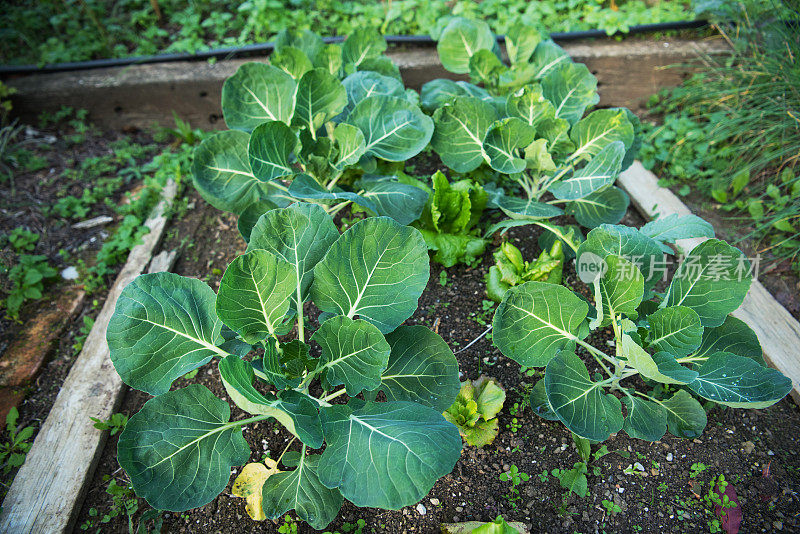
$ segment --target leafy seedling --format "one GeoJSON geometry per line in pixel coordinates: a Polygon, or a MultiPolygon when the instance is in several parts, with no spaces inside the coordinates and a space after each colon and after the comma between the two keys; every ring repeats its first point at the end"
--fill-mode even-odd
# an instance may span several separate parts
{"type": "Polygon", "coordinates": [[[478,380],[463,382],[454,402],[443,414],[446,419],[455,425],[468,444],[477,447],[483,447],[493,442],[499,431],[497,416],[503,406],[505,399],[505,392],[497,382],[485,376],[481,376],[478,380]]]}

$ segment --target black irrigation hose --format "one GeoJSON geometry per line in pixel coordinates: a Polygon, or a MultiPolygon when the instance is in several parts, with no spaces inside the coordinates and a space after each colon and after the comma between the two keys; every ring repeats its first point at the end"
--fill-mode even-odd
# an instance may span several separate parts
{"type": "MultiPolygon", "coordinates": [[[[0,65],[0,75],[13,75],[62,72],[134,65],[183,61],[217,59],[229,59],[237,57],[246,57],[273,51],[274,46],[272,42],[216,49],[192,53],[180,53],[118,58],[51,64],[42,66],[32,65],[0,65]]],[[[624,35],[703,28],[709,25],[705,20],[695,20],[647,24],[631,26],[626,34],[619,31],[616,35],[624,35]]],[[[582,31],[553,33],[549,35],[553,40],[562,42],[590,38],[600,38],[609,36],[604,30],[585,30],[582,31]]],[[[384,37],[389,44],[435,45],[435,41],[429,36],[411,35],[413,36],[392,35],[384,37]]],[[[343,37],[330,37],[323,40],[327,43],[343,41],[343,37]]],[[[498,42],[504,42],[504,36],[497,36],[498,42]]]]}

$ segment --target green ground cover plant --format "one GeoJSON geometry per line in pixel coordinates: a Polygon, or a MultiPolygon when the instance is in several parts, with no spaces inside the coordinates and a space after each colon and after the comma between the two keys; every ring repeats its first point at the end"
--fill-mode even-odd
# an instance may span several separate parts
{"type": "Polygon", "coordinates": [[[300,441],[299,450],[290,450],[294,438],[277,460],[247,468],[248,476],[238,482],[253,518],[279,518],[291,509],[312,527],[322,529],[335,518],[345,498],[359,506],[398,509],[418,502],[440,477],[450,472],[461,453],[459,431],[442,416],[459,392],[458,366],[451,350],[439,336],[423,326],[401,326],[414,311],[430,274],[427,249],[419,232],[385,217],[363,219],[340,235],[331,218],[320,206],[306,202],[262,214],[254,227],[246,254],[237,257],[225,271],[217,294],[201,281],[168,273],[142,275],[123,290],[107,332],[111,358],[124,382],[156,396],[128,421],[119,441],[119,461],[130,477],[135,491],[157,509],[183,511],[201,506],[215,498],[228,484],[231,467],[246,464],[252,453],[241,433],[243,426],[273,417],[300,441]],[[173,380],[213,359],[230,399],[251,417],[230,421],[231,407],[200,384],[170,391],[173,380]],[[320,327],[312,334],[304,317],[304,303],[310,299],[323,313],[320,327]],[[257,347],[260,355],[252,361],[241,358],[257,347]],[[277,339],[296,325],[296,337],[277,339]],[[326,443],[323,454],[306,454],[326,443]],[[351,399],[345,404],[335,403],[346,395],[351,399]],[[387,401],[375,401],[379,391],[387,401]]]}
{"type": "Polygon", "coordinates": [[[342,1],[332,2],[248,0],[235,5],[217,0],[205,0],[189,3],[167,0],[151,1],[135,0],[63,2],[44,0],[36,3],[13,1],[4,5],[4,15],[0,23],[0,63],[32,63],[37,64],[154,54],[164,52],[193,52],[215,47],[236,46],[271,40],[280,31],[290,29],[312,29],[326,36],[346,35],[365,26],[379,27],[384,34],[428,34],[434,27],[435,22],[449,13],[492,21],[494,31],[503,34],[514,19],[521,16],[551,31],[566,31],[599,28],[610,34],[636,24],[685,20],[692,17],[688,0],[661,2],[651,5],[641,0],[576,0],[568,2],[550,0],[535,2],[490,0],[479,2],[471,0],[444,1],[402,0],[387,2],[342,1]]]}
{"type": "Polygon", "coordinates": [[[796,20],[800,15],[794,2],[771,0],[766,2],[717,2],[697,3],[704,15],[712,18],[733,48],[732,56],[704,57],[701,70],[679,87],[663,93],[653,100],[653,112],[664,117],[661,124],[647,127],[646,141],[642,151],[642,162],[668,183],[676,184],[682,195],[694,190],[720,204],[722,209],[744,220],[755,229],[750,235],[760,241],[760,249],[793,262],[796,270],[800,269],[797,253],[800,247],[800,181],[797,177],[800,148],[800,93],[797,82],[800,77],[800,45],[796,38],[796,20]]]}
{"type": "Polygon", "coordinates": [[[500,302],[509,288],[528,281],[543,281],[551,283],[560,284],[562,280],[563,265],[565,260],[561,241],[555,240],[550,250],[543,250],[537,259],[531,263],[524,260],[519,249],[506,240],[493,254],[495,265],[491,266],[486,276],[487,296],[495,302],[500,302]]]}

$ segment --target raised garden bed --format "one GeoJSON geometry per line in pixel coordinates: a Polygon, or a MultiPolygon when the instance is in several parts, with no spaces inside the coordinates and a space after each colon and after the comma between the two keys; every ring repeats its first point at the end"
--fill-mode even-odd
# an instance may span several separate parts
{"type": "MultiPolygon", "coordinates": [[[[799,505],[794,495],[800,482],[793,466],[797,464],[797,439],[791,430],[800,420],[798,408],[787,398],[764,410],[734,410],[718,407],[708,410],[708,424],[703,435],[690,441],[666,436],[653,443],[629,438],[619,431],[603,444],[611,453],[589,461],[588,497],[580,499],[563,491],[553,470],[569,470],[579,458],[565,426],[534,417],[527,402],[531,388],[543,372],[523,368],[496,350],[486,332],[493,306],[484,304],[484,278],[492,261],[491,250],[477,255],[472,267],[454,266],[445,271],[434,263],[417,310],[406,324],[424,324],[439,334],[456,354],[462,381],[488,374],[505,387],[507,396],[495,442],[482,449],[466,446],[451,473],[442,477],[422,501],[395,511],[356,507],[347,502],[327,529],[348,532],[360,527],[365,531],[438,531],[441,523],[465,520],[489,520],[501,514],[507,519],[525,522],[531,529],[552,532],[597,531],[695,531],[712,526],[716,516],[704,497],[711,478],[720,475],[736,486],[748,530],[795,529],[799,505]],[[513,486],[508,479],[519,471],[528,474],[513,486]]],[[[203,279],[218,291],[223,269],[247,247],[239,237],[236,217],[214,210],[193,192],[188,199],[187,209],[175,223],[164,246],[168,250],[191,239],[173,270],[179,274],[203,279]]],[[[126,488],[128,481],[116,462],[117,437],[112,437],[100,455],[100,464],[81,510],[64,511],[81,530],[127,531],[129,522],[154,520],[126,488]],[[112,505],[108,493],[115,493],[112,505]]],[[[243,500],[231,497],[233,480],[211,503],[191,511],[161,515],[169,532],[226,532],[277,531],[279,522],[252,523],[245,513],[243,500]]],[[[290,434],[277,424],[262,421],[245,426],[244,437],[251,450],[250,461],[260,461],[268,451],[274,458],[290,439],[290,434]]],[[[179,378],[172,389],[199,383],[227,402],[231,390],[220,379],[214,363],[200,366],[192,376],[179,378]]],[[[511,229],[508,235],[526,259],[538,256],[540,230],[529,226],[511,229]]],[[[417,175],[426,176],[445,167],[435,156],[423,155],[410,161],[417,175]]],[[[564,284],[590,300],[594,295],[579,279],[571,263],[564,264],[564,284]]],[[[589,335],[585,348],[606,349],[614,335],[609,327],[600,327],[589,335]]],[[[129,415],[139,410],[151,396],[137,391],[128,391],[120,409],[129,415]]],[[[337,226],[346,229],[364,216],[361,210],[338,212],[337,226]]],[[[633,209],[620,216],[623,224],[639,228],[646,222],[633,209]]],[[[307,305],[308,327],[317,328],[319,309],[307,305]]],[[[245,412],[233,407],[232,420],[246,419],[245,412]]],[[[205,188],[204,195],[215,203],[221,200],[205,188]]],[[[552,218],[552,224],[565,224],[566,219],[552,218]]],[[[299,523],[299,531],[312,531],[306,524],[299,523]]],[[[490,247],[500,244],[496,236],[490,247]]]]}

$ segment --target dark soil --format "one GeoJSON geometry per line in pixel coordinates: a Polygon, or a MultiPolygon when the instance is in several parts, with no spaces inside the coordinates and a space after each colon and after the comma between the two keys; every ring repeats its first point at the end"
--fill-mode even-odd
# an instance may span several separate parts
{"type": "MultiPolygon", "coordinates": [[[[488,336],[457,355],[464,379],[475,379],[483,373],[496,379],[507,389],[507,402],[499,417],[501,431],[494,443],[481,450],[466,446],[452,473],[440,479],[421,504],[396,511],[357,508],[347,502],[328,531],[347,532],[347,523],[366,520],[365,532],[439,532],[441,522],[492,519],[498,515],[528,524],[534,532],[704,532],[715,515],[693,492],[704,494],[697,481],[707,485],[713,475],[722,474],[735,485],[744,511],[743,532],[792,531],[799,528],[800,452],[796,429],[800,423],[800,411],[789,398],[766,410],[715,409],[709,413],[709,424],[701,439],[686,441],[668,436],[656,443],[634,440],[621,433],[605,442],[609,449],[625,454],[610,454],[597,462],[602,474],[589,476],[589,497],[564,497],[564,491],[553,476],[538,475],[556,468],[569,468],[580,459],[564,426],[541,420],[525,405],[526,393],[539,377],[522,373],[519,365],[498,353],[488,336]],[[519,499],[510,494],[510,485],[499,478],[513,464],[531,477],[519,487],[519,499]],[[602,504],[604,499],[615,503],[622,511],[611,515],[602,504]],[[625,474],[623,470],[637,462],[645,470],[639,474],[625,474]],[[708,467],[694,479],[690,479],[695,462],[708,467]]],[[[485,331],[493,310],[483,311],[484,276],[490,265],[492,245],[477,268],[458,266],[448,269],[445,286],[440,283],[441,266],[432,263],[430,282],[410,323],[425,324],[435,329],[456,352],[485,331]]],[[[173,271],[189,276],[201,277],[216,289],[225,266],[246,247],[236,231],[235,218],[213,209],[192,192],[185,212],[177,216],[163,248],[181,247],[181,255],[173,271]]],[[[283,521],[253,522],[244,511],[244,501],[230,496],[230,486],[218,498],[202,508],[183,513],[164,513],[164,531],[205,533],[276,532],[283,521]]],[[[117,435],[109,439],[77,523],[90,532],[128,532],[124,515],[102,525],[92,514],[106,515],[111,509],[111,497],[105,491],[112,476],[122,485],[126,479],[116,460],[117,435]]],[[[283,450],[291,436],[272,422],[250,425],[243,432],[253,451],[251,461],[259,461],[268,450],[274,458],[283,450]]],[[[177,380],[175,387],[183,387],[191,382],[202,383],[223,399],[227,397],[213,364],[202,367],[194,378],[177,380]]],[[[522,227],[508,233],[527,259],[538,255],[535,227],[522,227]]],[[[129,390],[120,411],[133,415],[150,396],[129,390]]],[[[589,339],[601,347],[611,335],[601,331],[589,339]]],[[[567,285],[580,286],[570,265],[565,272],[567,285]]],[[[630,213],[622,223],[641,226],[642,219],[630,213]]],[[[245,418],[245,413],[233,406],[233,419],[245,418]]],[[[313,532],[304,523],[299,524],[299,532],[313,532]]]]}
{"type": "Polygon", "coordinates": [[[791,260],[777,259],[767,251],[763,245],[756,240],[748,236],[753,232],[752,220],[748,217],[738,217],[720,210],[720,205],[710,200],[705,196],[693,190],[691,194],[682,199],[693,212],[711,223],[714,227],[717,237],[733,244],[744,252],[750,258],[759,258],[758,279],[770,292],[796,319],[800,320],[800,277],[797,270],[792,268],[791,260]]]}
{"type": "MultiPolygon", "coordinates": [[[[37,157],[43,158],[42,167],[36,170],[17,170],[14,175],[14,195],[9,181],[0,183],[0,237],[19,227],[39,234],[40,238],[34,249],[25,253],[46,256],[49,264],[60,271],[68,266],[91,265],[98,251],[121,217],[110,207],[122,201],[125,194],[139,186],[140,180],[124,180],[109,199],[109,204],[101,201],[92,205],[88,214],[80,219],[66,219],[49,210],[62,196],[71,195],[81,197],[84,188],[97,185],[76,172],[85,160],[113,154],[115,142],[126,141],[143,145],[153,145],[152,136],[141,131],[117,132],[101,132],[91,127],[82,135],[72,126],[62,124],[38,130],[28,129],[22,134],[24,147],[37,157]],[[76,221],[107,215],[114,219],[111,223],[82,230],[71,228],[76,221]]],[[[32,425],[38,429],[46,418],[77,355],[75,344],[85,317],[93,318],[100,312],[107,295],[107,286],[88,295],[33,383],[23,387],[26,397],[19,407],[18,428],[32,425]]],[[[49,309],[62,293],[80,281],[67,281],[59,277],[47,285],[42,299],[26,302],[21,309],[19,321],[10,320],[3,309],[0,313],[0,355],[23,329],[27,321],[42,311],[49,309]]],[[[11,286],[2,269],[14,267],[17,257],[5,239],[0,239],[0,299],[11,286]]],[[[17,470],[6,473],[0,471],[0,483],[4,496],[17,470]]],[[[105,281],[107,285],[111,284],[122,265],[117,265],[105,281]]],[[[4,430],[1,439],[8,440],[4,430]]],[[[134,163],[140,166],[144,161],[138,160],[134,163]]],[[[114,178],[113,173],[102,177],[114,178]]],[[[0,426],[5,427],[5,421],[0,421],[0,426]]]]}

